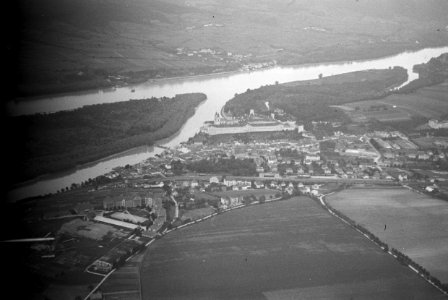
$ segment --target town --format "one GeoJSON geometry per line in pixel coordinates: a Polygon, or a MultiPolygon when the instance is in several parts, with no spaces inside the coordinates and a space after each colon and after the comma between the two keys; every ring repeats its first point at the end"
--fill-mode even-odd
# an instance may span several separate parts
{"type": "MultiPolygon", "coordinates": [[[[163,147],[163,152],[140,163],[117,168],[109,173],[59,191],[56,195],[24,203],[25,207],[33,206],[33,212],[28,215],[26,220],[50,231],[42,242],[34,247],[30,262],[39,273],[61,279],[83,273],[91,274],[90,281],[109,275],[167,232],[202,221],[221,213],[246,206],[287,199],[301,195],[318,199],[329,192],[354,185],[400,185],[444,200],[448,199],[447,168],[448,139],[441,134],[447,127],[448,121],[431,120],[418,132],[406,133],[396,130],[378,130],[369,126],[347,127],[339,122],[315,121],[300,125],[281,109],[274,109],[270,116],[252,111],[245,117],[237,118],[216,113],[213,121],[208,122],[194,137],[174,148],[163,147]]],[[[93,299],[118,292],[106,284],[89,296],[93,299]]]]}

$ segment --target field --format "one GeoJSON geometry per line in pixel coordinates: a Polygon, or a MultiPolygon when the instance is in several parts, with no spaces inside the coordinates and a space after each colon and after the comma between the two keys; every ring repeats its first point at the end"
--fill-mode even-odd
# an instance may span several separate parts
{"type": "Polygon", "coordinates": [[[362,225],[390,246],[397,249],[425,268],[442,282],[448,282],[448,233],[448,202],[431,198],[425,195],[415,193],[407,189],[401,188],[380,188],[357,188],[349,189],[328,197],[329,204],[356,222],[362,225]]]}
{"type": "Polygon", "coordinates": [[[143,258],[143,253],[135,256],[126,263],[126,265],[120,268],[109,277],[101,287],[101,291],[103,292],[103,299],[106,300],[140,300],[140,286],[139,269],[141,262],[143,258]]]}
{"type": "Polygon", "coordinates": [[[401,265],[391,256],[383,252],[375,245],[337,219],[331,216],[310,198],[297,197],[289,200],[250,207],[223,214],[198,224],[171,233],[151,245],[143,262],[141,276],[143,299],[264,299],[412,299],[442,299],[442,295],[408,268],[401,265]]]}
{"type": "Polygon", "coordinates": [[[115,227],[109,225],[97,223],[90,221],[85,221],[81,219],[75,219],[62,225],[61,229],[58,232],[58,234],[68,234],[72,236],[76,236],[83,237],[89,239],[100,241],[104,238],[109,235],[109,238],[124,238],[129,234],[119,230],[115,227]]]}
{"type": "Polygon", "coordinates": [[[371,119],[375,119],[382,122],[405,121],[413,118],[430,119],[434,118],[439,119],[446,117],[448,110],[448,81],[445,81],[444,83],[419,89],[408,94],[393,94],[382,99],[374,100],[360,101],[346,104],[341,108],[351,117],[353,121],[365,121],[371,119]]]}
{"type": "Polygon", "coordinates": [[[281,64],[297,64],[328,61],[337,61],[380,57],[407,50],[447,44],[448,40],[445,30],[448,5],[444,0],[411,1],[405,0],[351,1],[328,0],[316,2],[301,0],[263,0],[225,1],[195,0],[183,1],[171,0],[159,1],[155,0],[91,1],[55,0],[26,1],[21,0],[17,10],[12,10],[11,37],[13,59],[7,59],[11,69],[8,74],[19,95],[32,95],[99,87],[111,84],[109,75],[125,74],[133,79],[150,78],[206,73],[238,68],[241,64],[276,60],[281,64]],[[212,49],[220,54],[199,53],[200,49],[212,49]]]}

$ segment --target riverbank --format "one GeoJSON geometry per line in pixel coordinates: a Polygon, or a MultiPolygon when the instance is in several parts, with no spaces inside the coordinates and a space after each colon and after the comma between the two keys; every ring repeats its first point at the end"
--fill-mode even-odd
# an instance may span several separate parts
{"type": "MultiPolygon", "coordinates": [[[[215,112],[219,112],[227,101],[239,93],[243,93],[248,89],[256,89],[265,85],[272,85],[277,81],[283,83],[301,80],[316,79],[320,73],[326,76],[373,69],[386,69],[392,66],[401,66],[407,70],[411,80],[418,75],[411,72],[414,65],[428,62],[431,58],[439,56],[443,53],[448,52],[448,47],[442,48],[426,49],[417,52],[403,53],[392,57],[375,60],[330,64],[320,64],[292,68],[284,68],[276,67],[250,72],[237,72],[230,76],[204,76],[199,79],[179,80],[168,80],[136,86],[133,94],[130,88],[117,89],[108,93],[94,93],[39,100],[14,104],[10,103],[9,109],[15,115],[23,115],[71,110],[86,105],[118,101],[135,98],[171,96],[178,94],[193,92],[201,92],[207,95],[208,100],[199,106],[193,117],[189,119],[175,137],[167,139],[165,146],[172,147],[177,145],[197,133],[206,121],[212,120],[215,112]]],[[[119,159],[114,159],[86,168],[80,169],[73,173],[66,176],[38,182],[13,191],[16,199],[58,192],[61,188],[65,188],[73,183],[79,184],[91,178],[110,172],[113,168],[140,162],[154,154],[144,152],[124,156],[119,159]]]]}

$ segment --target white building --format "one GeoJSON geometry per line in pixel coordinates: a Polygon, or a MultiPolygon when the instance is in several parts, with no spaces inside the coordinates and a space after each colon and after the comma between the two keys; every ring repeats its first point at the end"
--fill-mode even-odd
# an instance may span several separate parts
{"type": "Polygon", "coordinates": [[[219,183],[219,181],[218,177],[214,177],[216,176],[212,177],[209,179],[210,184],[211,183],[219,183]]]}
{"type": "Polygon", "coordinates": [[[437,121],[439,120],[431,119],[433,120],[429,120],[428,123],[429,127],[433,128],[434,129],[444,129],[448,128],[448,122],[447,120],[441,121],[437,121]]]}

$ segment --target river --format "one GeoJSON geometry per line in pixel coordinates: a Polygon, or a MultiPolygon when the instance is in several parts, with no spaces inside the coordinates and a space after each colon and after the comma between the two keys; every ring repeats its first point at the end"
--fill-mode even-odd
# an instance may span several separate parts
{"type": "MultiPolygon", "coordinates": [[[[448,51],[448,46],[437,48],[428,48],[417,51],[403,53],[378,59],[316,64],[282,67],[278,66],[271,68],[248,72],[236,72],[180,78],[153,80],[137,85],[98,91],[85,92],[25,101],[16,101],[8,103],[7,108],[10,115],[18,115],[55,112],[65,110],[69,110],[93,104],[116,102],[125,100],[167,96],[172,97],[177,94],[195,92],[205,93],[208,99],[196,109],[195,114],[185,123],[179,132],[172,137],[159,142],[160,145],[171,147],[177,145],[197,133],[205,121],[212,120],[215,112],[219,112],[226,102],[238,93],[265,85],[303,80],[317,79],[319,74],[327,76],[372,69],[385,69],[390,67],[399,66],[408,69],[409,80],[404,84],[419,77],[411,70],[414,65],[424,63],[448,51]]],[[[78,168],[72,171],[45,177],[10,191],[9,198],[14,201],[33,196],[53,193],[74,183],[80,183],[88,179],[107,173],[116,167],[128,164],[135,164],[161,152],[161,148],[147,147],[139,147],[78,168]]]]}

